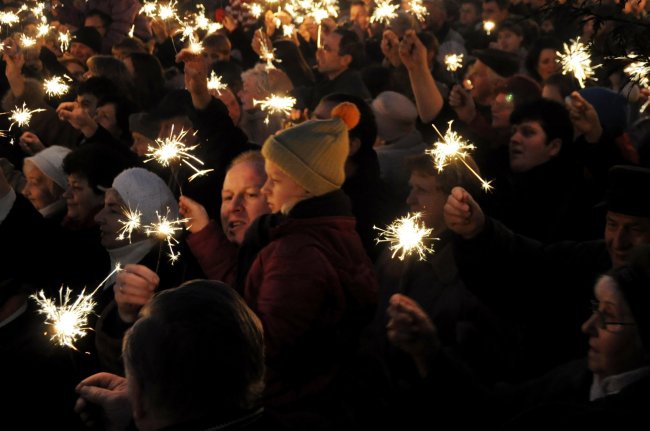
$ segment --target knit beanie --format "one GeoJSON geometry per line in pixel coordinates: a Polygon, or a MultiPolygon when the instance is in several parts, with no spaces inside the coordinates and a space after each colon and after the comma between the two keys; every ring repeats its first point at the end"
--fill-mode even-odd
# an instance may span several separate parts
{"type": "Polygon", "coordinates": [[[346,160],[349,154],[349,145],[348,130],[356,126],[360,118],[360,113],[354,104],[347,102],[343,102],[332,109],[332,119],[322,120],[310,120],[271,136],[267,139],[262,148],[262,154],[264,158],[273,162],[285,173],[306,190],[316,197],[340,189],[345,179],[344,169],[346,160]]]}
{"type": "Polygon", "coordinates": [[[386,91],[379,94],[373,101],[371,105],[377,124],[379,138],[388,142],[396,140],[405,136],[415,129],[415,123],[418,115],[416,105],[404,95],[391,91],[386,91]]]}
{"type": "Polygon", "coordinates": [[[101,53],[102,49],[102,37],[98,30],[93,27],[81,27],[72,34],[71,43],[80,43],[90,48],[96,53],[101,53]]]}
{"type": "Polygon", "coordinates": [[[166,216],[170,219],[178,219],[178,206],[175,197],[169,188],[162,179],[155,174],[143,168],[136,167],[124,170],[115,178],[112,184],[112,188],[116,190],[126,205],[130,210],[142,212],[141,221],[142,224],[151,224],[158,221],[157,213],[162,216],[166,216]]]}
{"type": "Polygon", "coordinates": [[[42,150],[33,156],[25,158],[25,162],[30,162],[35,166],[47,177],[53,181],[63,189],[67,189],[67,177],[63,169],[63,160],[67,154],[71,152],[69,148],[61,146],[53,145],[42,150]]]}

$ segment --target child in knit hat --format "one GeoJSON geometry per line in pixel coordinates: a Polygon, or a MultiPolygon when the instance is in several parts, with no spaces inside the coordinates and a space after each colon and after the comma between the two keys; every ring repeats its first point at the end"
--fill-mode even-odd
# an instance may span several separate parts
{"type": "Polygon", "coordinates": [[[237,273],[244,299],[260,318],[264,325],[267,369],[266,404],[276,406],[288,406],[300,401],[308,405],[317,399],[319,407],[328,401],[324,393],[332,393],[332,383],[345,358],[351,357],[361,329],[371,318],[376,299],[377,283],[372,265],[357,234],[349,200],[340,188],[345,179],[344,168],[349,149],[348,130],[359,120],[359,112],[354,104],[344,103],[334,108],[332,119],[307,121],[268,138],[262,149],[268,179],[262,190],[274,214],[260,217],[249,229],[239,254],[237,273]]]}
{"type": "Polygon", "coordinates": [[[348,130],[357,125],[361,114],[353,103],[345,102],[332,109],[332,120],[311,120],[272,136],[267,139],[262,149],[268,179],[262,191],[267,195],[267,199],[272,211],[286,214],[300,201],[313,197],[321,196],[340,189],[345,179],[345,164],[349,151],[348,130]]]}

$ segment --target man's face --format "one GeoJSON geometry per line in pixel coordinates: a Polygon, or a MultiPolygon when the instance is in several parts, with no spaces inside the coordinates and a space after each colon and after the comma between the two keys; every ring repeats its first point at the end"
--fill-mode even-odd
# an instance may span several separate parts
{"type": "Polygon", "coordinates": [[[230,241],[241,245],[246,232],[251,223],[260,216],[270,212],[266,197],[261,191],[266,180],[265,176],[253,162],[242,162],[232,167],[227,173],[224,180],[222,191],[222,201],[220,213],[223,232],[230,241]]]}
{"type": "Polygon", "coordinates": [[[428,175],[415,171],[411,173],[409,181],[410,191],[406,201],[411,213],[418,212],[422,214],[422,220],[428,228],[433,228],[437,235],[447,228],[444,219],[444,208],[448,195],[442,191],[435,176],[428,175]]]}
{"type": "Polygon", "coordinates": [[[492,102],[495,95],[494,90],[496,83],[493,78],[488,67],[478,59],[472,66],[467,76],[472,84],[471,94],[475,101],[483,105],[490,105],[492,102]]]}
{"type": "Polygon", "coordinates": [[[604,234],[606,246],[614,267],[618,267],[624,265],[629,259],[635,247],[646,244],[650,244],[650,217],[642,217],[626,215],[608,211],[606,218],[605,234],[604,234]]]}
{"type": "Polygon", "coordinates": [[[496,24],[498,24],[502,21],[507,18],[508,14],[508,9],[500,9],[497,3],[493,1],[488,2],[483,2],[482,17],[483,21],[492,21],[496,24]]]}
{"type": "Polygon", "coordinates": [[[347,69],[351,61],[351,55],[345,55],[341,56],[339,53],[341,35],[335,33],[331,33],[322,37],[322,47],[318,49],[316,55],[318,66],[318,70],[330,79],[333,79],[347,69]]]}
{"type": "Polygon", "coordinates": [[[86,64],[87,60],[91,57],[97,53],[92,49],[86,45],[78,42],[72,42],[70,46],[70,54],[84,64],[86,64]]]}
{"type": "Polygon", "coordinates": [[[103,22],[99,16],[89,16],[85,18],[84,22],[84,26],[87,27],[92,27],[96,29],[100,34],[103,38],[106,34],[108,29],[105,26],[103,22]]]}
{"type": "Polygon", "coordinates": [[[464,3],[460,5],[459,14],[459,21],[462,26],[472,26],[480,20],[481,18],[477,9],[472,3],[464,3]]]}
{"type": "Polygon", "coordinates": [[[526,172],[534,168],[547,162],[558,154],[561,148],[561,144],[559,139],[554,139],[551,143],[547,142],[547,136],[539,122],[535,121],[527,120],[513,126],[513,133],[510,140],[509,145],[510,167],[513,172],[519,173],[526,172]]]}
{"type": "Polygon", "coordinates": [[[96,115],[96,111],[98,102],[98,98],[94,95],[90,93],[85,93],[77,96],[76,101],[84,112],[92,118],[96,115]]]}
{"type": "Polygon", "coordinates": [[[352,5],[350,8],[350,21],[357,25],[359,27],[363,29],[367,28],[369,24],[369,16],[368,11],[366,7],[361,5],[352,5]]]}

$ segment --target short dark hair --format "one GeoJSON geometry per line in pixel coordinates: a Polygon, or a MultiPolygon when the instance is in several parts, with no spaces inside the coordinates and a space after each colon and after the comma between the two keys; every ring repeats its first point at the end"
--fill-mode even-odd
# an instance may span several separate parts
{"type": "Polygon", "coordinates": [[[125,335],[123,351],[125,366],[133,379],[132,383],[139,387],[147,403],[167,420],[174,421],[231,415],[251,408],[260,396],[264,385],[264,356],[263,333],[260,321],[236,292],[224,283],[208,280],[192,280],[178,287],[160,292],[142,311],[142,316],[125,335]]]}
{"type": "Polygon", "coordinates": [[[110,79],[106,77],[92,77],[79,84],[77,91],[77,95],[90,94],[100,99],[109,95],[114,94],[118,92],[117,86],[110,79]]]}
{"type": "Polygon", "coordinates": [[[572,76],[558,73],[550,76],[544,81],[543,85],[549,85],[557,87],[563,99],[570,95],[575,89],[577,85],[577,80],[572,76]]]}
{"type": "Polygon", "coordinates": [[[110,15],[107,14],[97,9],[92,9],[86,13],[84,19],[90,17],[95,17],[93,16],[99,17],[103,24],[104,28],[108,28],[112,23],[113,21],[110,15]]]}
{"type": "Polygon", "coordinates": [[[500,10],[508,9],[510,5],[510,0],[483,0],[483,4],[488,3],[496,3],[500,10]]]}
{"type": "Polygon", "coordinates": [[[76,174],[85,178],[95,194],[99,195],[103,194],[105,189],[110,188],[115,177],[124,170],[134,165],[134,161],[128,151],[121,148],[115,148],[105,143],[88,143],[70,152],[63,160],[63,169],[66,175],[76,174]]]}
{"type": "Polygon", "coordinates": [[[351,68],[360,68],[364,63],[365,55],[364,46],[361,42],[357,34],[353,31],[341,28],[338,28],[333,32],[341,36],[339,44],[339,56],[349,55],[353,58],[349,66],[351,68]]]}
{"type": "Polygon", "coordinates": [[[527,121],[535,121],[539,123],[547,136],[547,144],[558,137],[561,140],[563,149],[572,143],[573,139],[573,126],[567,109],[561,104],[555,101],[546,99],[540,99],[515,108],[510,117],[510,124],[515,125],[527,121]]]}

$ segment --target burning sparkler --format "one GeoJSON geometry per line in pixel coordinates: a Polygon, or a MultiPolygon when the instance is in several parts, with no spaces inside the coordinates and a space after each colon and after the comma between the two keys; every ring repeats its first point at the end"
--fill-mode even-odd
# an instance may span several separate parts
{"type": "Polygon", "coordinates": [[[66,33],[61,32],[60,34],[59,32],[58,40],[60,44],[60,50],[63,52],[67,51],[69,48],[71,40],[71,35],[69,31],[64,32],[66,33]]]}
{"type": "Polygon", "coordinates": [[[382,22],[387,25],[393,18],[397,17],[396,9],[397,10],[399,6],[394,4],[391,4],[390,0],[377,0],[375,9],[370,19],[371,22],[382,22]]]}
{"type": "Polygon", "coordinates": [[[23,102],[23,106],[20,108],[16,106],[14,110],[2,114],[11,114],[9,118],[12,121],[9,129],[10,131],[15,124],[19,127],[28,126],[34,113],[45,111],[45,109],[37,108],[39,109],[30,110],[27,108],[25,102],[23,102]]]}
{"type": "Polygon", "coordinates": [[[144,226],[145,232],[148,236],[154,235],[166,243],[169,249],[169,253],[168,255],[172,264],[177,261],[180,256],[180,252],[175,252],[173,247],[180,242],[175,237],[176,232],[184,229],[183,225],[191,219],[181,219],[169,220],[169,214],[170,210],[168,207],[166,215],[160,215],[157,211],[156,214],[158,219],[158,223],[154,223],[144,226]]]}
{"type": "Polygon", "coordinates": [[[483,22],[483,30],[487,33],[485,34],[490,35],[493,30],[494,30],[496,26],[495,22],[490,20],[487,20],[483,22]]]}
{"type": "Polygon", "coordinates": [[[273,63],[275,61],[279,63],[282,61],[275,58],[275,48],[271,48],[267,45],[266,38],[261,29],[258,29],[259,34],[260,46],[260,60],[266,61],[266,65],[267,69],[274,69],[275,67],[273,63]]]}
{"type": "Polygon", "coordinates": [[[463,54],[449,54],[445,56],[444,60],[447,70],[453,73],[462,68],[463,64],[463,54]]]}
{"type": "Polygon", "coordinates": [[[122,224],[122,228],[119,229],[118,233],[117,240],[123,240],[128,239],[129,243],[131,243],[131,239],[132,233],[141,227],[141,221],[142,213],[136,209],[137,210],[132,210],[129,208],[125,208],[123,213],[127,220],[118,220],[119,223],[122,224]]]}
{"type": "MultiPolygon", "coordinates": [[[[47,95],[51,97],[56,96],[60,96],[65,94],[69,91],[70,87],[67,83],[65,83],[62,77],[58,76],[53,77],[44,81],[44,90],[47,95]]],[[[63,76],[69,81],[72,81],[72,79],[66,75],[63,76]]]]}
{"type": "Polygon", "coordinates": [[[449,121],[446,133],[442,135],[435,125],[432,125],[442,141],[435,142],[433,149],[424,151],[434,159],[434,164],[440,173],[452,160],[457,160],[464,164],[466,167],[481,183],[483,190],[490,191],[492,187],[489,181],[484,180],[464,159],[469,155],[469,151],[474,150],[475,146],[466,141],[451,128],[453,121],[449,121]]]}
{"type": "Polygon", "coordinates": [[[423,22],[429,13],[425,6],[422,4],[422,0],[410,0],[409,5],[410,7],[409,12],[414,15],[417,20],[423,22]]]}
{"type": "Polygon", "coordinates": [[[48,34],[50,30],[50,26],[45,17],[43,15],[41,18],[41,22],[37,27],[37,36],[40,37],[44,37],[48,34]]]}
{"type": "Polygon", "coordinates": [[[262,5],[256,4],[258,3],[254,3],[247,7],[249,7],[249,11],[252,16],[257,19],[258,18],[262,15],[263,10],[261,6],[262,5]]]}
{"type": "Polygon", "coordinates": [[[427,228],[421,220],[421,213],[415,213],[411,215],[407,214],[406,216],[399,218],[384,229],[373,226],[373,228],[379,231],[379,238],[375,239],[377,243],[384,242],[390,243],[390,250],[393,252],[391,257],[393,258],[399,253],[398,259],[403,260],[407,256],[416,253],[420,260],[425,260],[426,253],[434,253],[433,248],[425,244],[434,239],[429,237],[434,230],[430,228],[427,228]]]}
{"type": "Polygon", "coordinates": [[[196,55],[201,54],[203,51],[203,47],[202,42],[197,40],[194,35],[193,33],[189,38],[189,43],[188,50],[192,53],[196,55]]]}
{"type": "Polygon", "coordinates": [[[162,20],[169,20],[177,16],[176,8],[177,2],[174,0],[166,4],[158,4],[157,12],[157,16],[162,20]]]}
{"type": "Polygon", "coordinates": [[[0,12],[0,24],[10,26],[14,24],[20,23],[20,19],[18,15],[12,12],[6,12],[2,11],[4,12],[0,12]]]}
{"type": "Polygon", "coordinates": [[[269,124],[269,116],[276,113],[280,113],[289,116],[296,102],[295,98],[288,96],[283,96],[275,94],[272,94],[264,100],[253,100],[254,106],[260,105],[261,110],[266,112],[267,116],[265,120],[265,124],[269,124]]]}
{"type": "Polygon", "coordinates": [[[207,86],[209,90],[215,90],[220,96],[220,90],[226,89],[228,87],[227,84],[223,83],[222,80],[223,78],[215,73],[213,70],[208,80],[207,81],[207,86]]]}
{"type": "Polygon", "coordinates": [[[167,167],[174,162],[183,163],[192,169],[196,173],[188,180],[192,180],[197,177],[212,171],[212,169],[204,170],[199,169],[195,164],[202,165],[205,163],[191,153],[198,145],[188,147],[182,142],[188,132],[182,129],[177,135],[174,135],[173,128],[170,136],[164,139],[156,139],[155,141],[158,147],[149,146],[147,156],[151,157],[144,162],[155,160],[163,166],[167,167]]]}
{"type": "MultiPolygon", "coordinates": [[[[637,60],[629,64],[624,68],[624,72],[629,76],[631,80],[635,82],[640,86],[646,88],[650,86],[650,65],[648,61],[643,61],[637,60]]],[[[631,54],[628,58],[635,59],[638,57],[634,54],[631,54]]]]}
{"type": "Polygon", "coordinates": [[[91,328],[88,327],[88,318],[96,305],[93,296],[114,274],[122,269],[120,264],[118,263],[113,271],[97,286],[93,292],[85,295],[85,289],[80,292],[75,301],[71,303],[71,289],[66,287],[64,292],[63,286],[59,291],[59,300],[57,305],[55,300],[46,297],[42,290],[36,294],[30,296],[39,306],[38,313],[46,316],[45,323],[53,328],[51,340],[56,341],[59,345],[68,347],[77,350],[74,344],[78,339],[84,336],[91,328]]]}
{"type": "Polygon", "coordinates": [[[591,79],[595,80],[594,76],[594,69],[601,65],[597,65],[592,67],[590,54],[587,46],[580,42],[580,37],[578,37],[574,40],[571,40],[571,45],[564,44],[564,53],[558,53],[559,61],[562,67],[562,74],[566,75],[571,72],[578,81],[581,88],[585,88],[585,81],[591,79]]]}
{"type": "Polygon", "coordinates": [[[32,46],[36,45],[36,39],[35,39],[24,34],[21,34],[20,39],[20,43],[21,47],[26,48],[32,47],[32,46]]]}

